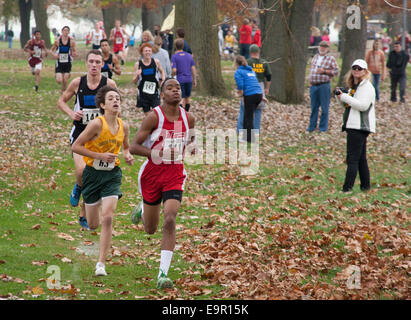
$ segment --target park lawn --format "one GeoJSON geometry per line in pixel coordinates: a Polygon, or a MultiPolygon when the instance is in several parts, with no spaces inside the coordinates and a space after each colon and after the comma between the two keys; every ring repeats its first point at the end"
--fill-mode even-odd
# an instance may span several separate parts
{"type": "MultiPolygon", "coordinates": [[[[0,61],[0,162],[0,272],[1,278],[0,296],[9,299],[250,299],[332,299],[408,299],[410,226],[409,211],[410,182],[409,149],[409,112],[405,105],[392,106],[385,100],[381,105],[380,132],[369,138],[369,158],[373,190],[367,193],[359,191],[358,182],[352,194],[347,195],[340,192],[345,173],[345,135],[339,131],[341,112],[333,101],[330,113],[330,132],[325,134],[308,134],[304,132],[309,117],[309,98],[300,106],[284,106],[273,101],[264,112],[263,133],[260,138],[258,175],[242,175],[240,164],[188,164],[187,169],[189,176],[180,212],[177,218],[177,245],[169,275],[174,281],[176,289],[161,291],[155,289],[160,255],[161,220],[158,233],[151,236],[145,234],[140,226],[131,225],[129,213],[140,200],[137,183],[138,170],[144,159],[138,156],[132,168],[123,163],[123,197],[119,202],[114,221],[114,236],[106,268],[109,276],[102,278],[93,276],[98,250],[99,232],[82,231],[77,223],[79,209],[70,207],[69,196],[74,183],[73,166],[68,140],[71,123],[57,107],[59,88],[54,79],[54,65],[48,60],[43,68],[39,94],[33,91],[34,80],[25,61],[0,61]],[[46,283],[49,266],[59,266],[63,290],[49,290],[46,283]],[[349,266],[359,266],[361,271],[361,289],[347,289],[349,266]]],[[[193,106],[197,127],[202,131],[220,128],[235,128],[238,112],[237,100],[195,96],[193,106]]],[[[131,139],[141,123],[143,116],[135,107],[135,88],[131,83],[131,74],[124,74],[117,82],[123,95],[123,117],[131,124],[131,139]]],[[[226,81],[232,81],[231,62],[222,62],[226,81]]],[[[84,62],[75,61],[72,78],[84,72],[84,62]]],[[[133,62],[128,61],[124,70],[128,73],[133,71],[133,62]]]]}

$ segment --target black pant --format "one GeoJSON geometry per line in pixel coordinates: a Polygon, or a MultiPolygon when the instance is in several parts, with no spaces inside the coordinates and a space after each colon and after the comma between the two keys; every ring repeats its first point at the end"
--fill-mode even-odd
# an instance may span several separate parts
{"type": "Polygon", "coordinates": [[[356,177],[359,171],[360,180],[361,184],[360,185],[361,190],[366,190],[370,188],[370,177],[368,165],[366,155],[366,144],[369,133],[364,131],[357,130],[351,129],[347,129],[347,157],[346,155],[347,168],[345,180],[343,187],[343,191],[348,191],[353,188],[356,177]]]}
{"type": "Polygon", "coordinates": [[[403,102],[405,101],[406,78],[406,73],[402,74],[391,74],[391,101],[396,102],[397,98],[396,94],[397,86],[399,83],[400,93],[400,101],[403,102]]]}
{"type": "Polygon", "coordinates": [[[254,141],[254,135],[252,135],[252,129],[254,129],[253,125],[254,119],[254,112],[262,100],[262,94],[253,94],[255,95],[244,96],[244,116],[243,125],[245,130],[246,128],[247,132],[247,142],[251,142],[254,141]]]}

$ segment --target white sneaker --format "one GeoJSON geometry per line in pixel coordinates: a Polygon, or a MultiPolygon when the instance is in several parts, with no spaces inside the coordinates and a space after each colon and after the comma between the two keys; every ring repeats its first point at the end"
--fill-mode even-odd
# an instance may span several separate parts
{"type": "Polygon", "coordinates": [[[107,276],[107,274],[105,270],[105,265],[103,263],[99,262],[96,265],[95,275],[98,276],[107,276]]]}

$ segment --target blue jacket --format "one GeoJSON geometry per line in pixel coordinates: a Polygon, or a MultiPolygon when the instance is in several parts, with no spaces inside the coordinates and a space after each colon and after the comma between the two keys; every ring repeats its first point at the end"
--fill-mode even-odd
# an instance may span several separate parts
{"type": "Polygon", "coordinates": [[[248,96],[256,94],[261,94],[263,93],[260,85],[256,76],[256,75],[251,66],[239,66],[234,75],[238,90],[242,90],[244,95],[244,96],[248,96]]]}

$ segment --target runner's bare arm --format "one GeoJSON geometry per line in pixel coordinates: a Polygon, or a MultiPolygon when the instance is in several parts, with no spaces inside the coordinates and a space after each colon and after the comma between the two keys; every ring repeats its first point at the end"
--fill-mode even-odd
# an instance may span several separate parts
{"type": "Polygon", "coordinates": [[[114,30],[113,28],[110,32],[109,41],[113,41],[114,39],[114,30]]]}
{"type": "Polygon", "coordinates": [[[82,111],[80,111],[74,112],[67,104],[68,101],[75,95],[76,95],[80,82],[80,77],[74,79],[73,80],[69,85],[67,88],[60,97],[58,101],[58,108],[68,115],[72,120],[78,120],[82,119],[82,111]]]}
{"type": "Polygon", "coordinates": [[[29,47],[31,44],[31,40],[28,40],[23,49],[24,51],[32,54],[34,53],[34,51],[29,49],[29,47]]]}
{"type": "Polygon", "coordinates": [[[117,57],[113,55],[112,59],[113,61],[113,72],[118,75],[121,75],[121,70],[119,61],[117,57]]]}
{"type": "Polygon", "coordinates": [[[72,55],[73,57],[77,57],[78,55],[78,50],[76,40],[75,42],[74,38],[70,38],[70,41],[72,41],[72,55]]]}
{"type": "Polygon", "coordinates": [[[188,149],[187,149],[193,156],[197,151],[197,150],[195,138],[195,118],[192,113],[189,113],[188,111],[187,115],[189,124],[189,141],[187,144],[188,149]]]}
{"type": "Polygon", "coordinates": [[[94,119],[89,123],[85,129],[75,141],[72,146],[72,151],[77,154],[100,160],[111,163],[116,159],[117,155],[113,153],[102,153],[94,152],[85,148],[85,143],[92,140],[100,134],[102,129],[102,121],[99,119],[94,119]]]}
{"type": "Polygon", "coordinates": [[[157,59],[155,59],[155,60],[157,67],[161,74],[161,79],[163,80],[159,81],[159,86],[161,87],[162,82],[166,79],[166,78],[164,70],[161,65],[160,61],[157,59]]]}
{"type": "Polygon", "coordinates": [[[57,55],[56,51],[58,47],[58,43],[60,38],[59,36],[55,41],[51,48],[50,47],[50,52],[54,58],[58,59],[58,53],[57,55]]]}
{"type": "Polygon", "coordinates": [[[151,155],[151,149],[148,148],[142,145],[146,139],[156,127],[157,123],[157,117],[155,112],[150,112],[143,121],[141,126],[137,132],[130,146],[130,153],[136,155],[148,157],[151,155]]]}
{"type": "Polygon", "coordinates": [[[114,80],[110,79],[107,79],[107,85],[117,88],[117,86],[114,80]]]}
{"type": "Polygon", "coordinates": [[[139,67],[139,62],[137,61],[134,68],[135,70],[133,77],[133,83],[137,84],[139,77],[141,73],[141,69],[139,67]]]}
{"type": "Polygon", "coordinates": [[[134,162],[134,158],[131,154],[130,152],[129,135],[129,125],[125,122],[123,121],[124,134],[123,149],[123,155],[125,160],[127,164],[132,165],[134,162]]]}

